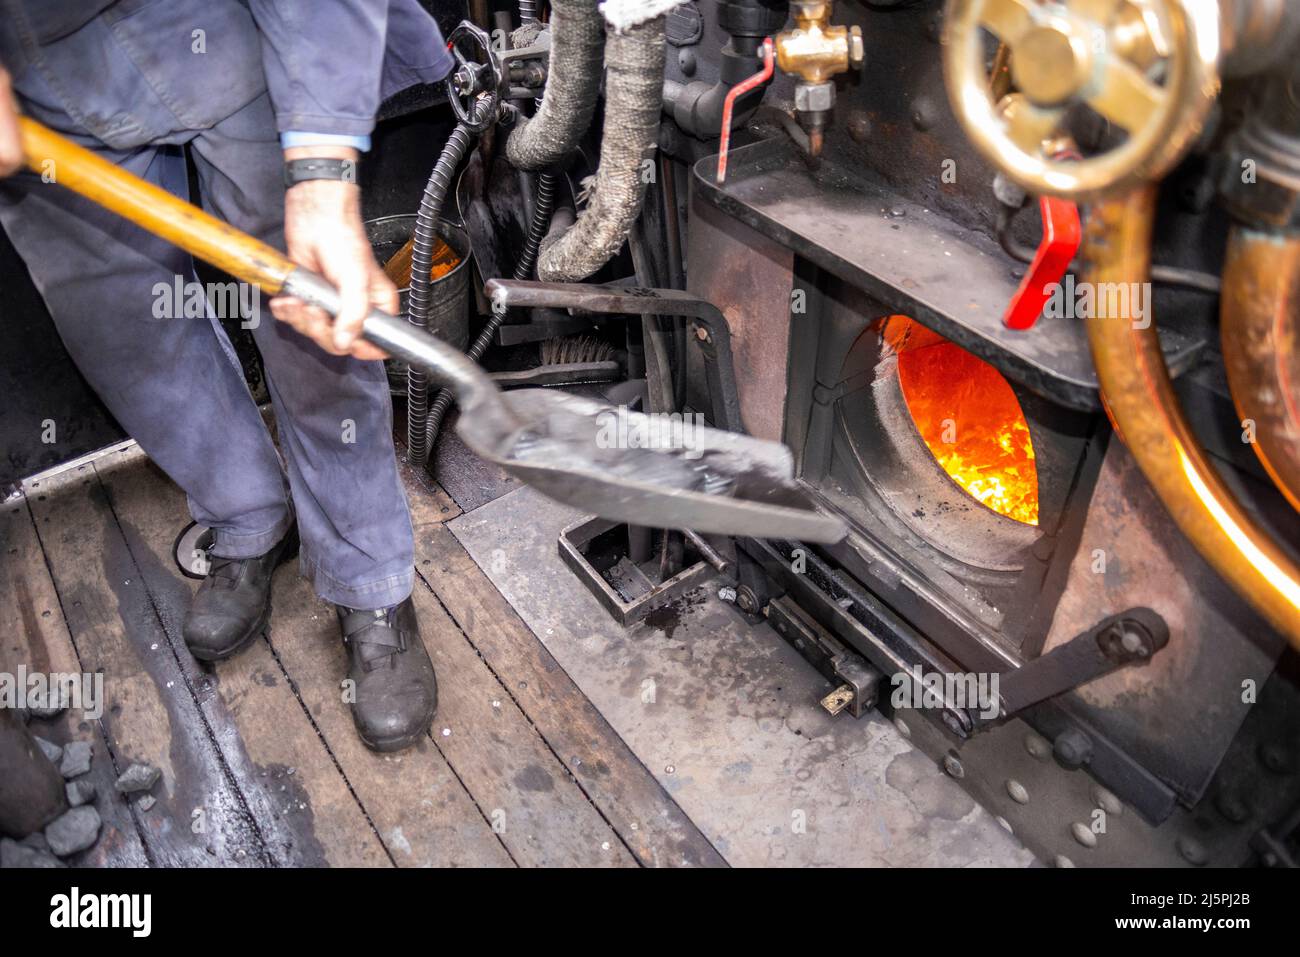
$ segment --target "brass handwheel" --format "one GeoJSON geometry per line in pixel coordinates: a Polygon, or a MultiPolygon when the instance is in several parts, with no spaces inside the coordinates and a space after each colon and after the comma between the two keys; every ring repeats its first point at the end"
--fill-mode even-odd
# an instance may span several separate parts
{"type": "Polygon", "coordinates": [[[1215,0],[947,0],[944,31],[944,67],[950,101],[969,138],[996,167],[1027,190],[1082,202],[1161,177],[1179,160],[1199,132],[1219,90],[1220,14],[1215,0]],[[1120,144],[1081,159],[1065,159],[1056,154],[1068,112],[1084,104],[1126,135],[1120,144]],[[985,31],[1009,49],[1014,92],[995,101],[985,67],[985,31]]]}

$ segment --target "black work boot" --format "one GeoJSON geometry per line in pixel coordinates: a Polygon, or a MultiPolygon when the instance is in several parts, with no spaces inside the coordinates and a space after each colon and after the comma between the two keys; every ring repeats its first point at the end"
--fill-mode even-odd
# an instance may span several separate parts
{"type": "Polygon", "coordinates": [[[348,678],[353,684],[352,713],[360,738],[369,749],[382,752],[398,751],[409,747],[428,731],[437,708],[437,685],[433,665],[421,639],[413,601],[409,597],[398,605],[376,610],[358,610],[336,605],[345,644],[351,654],[348,678]]]}
{"type": "Polygon", "coordinates": [[[217,661],[228,657],[249,643],[266,628],[271,612],[271,583],[274,570],[297,553],[298,541],[296,526],[291,526],[284,538],[263,555],[245,559],[211,557],[208,573],[197,591],[183,624],[183,637],[194,658],[205,661],[217,661]]]}

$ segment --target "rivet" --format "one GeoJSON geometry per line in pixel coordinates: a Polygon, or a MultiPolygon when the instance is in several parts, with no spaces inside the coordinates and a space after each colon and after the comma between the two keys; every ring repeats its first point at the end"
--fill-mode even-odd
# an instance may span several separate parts
{"type": "Polygon", "coordinates": [[[1045,761],[1051,754],[1051,745],[1046,739],[1035,733],[1030,732],[1026,737],[1025,744],[1027,752],[1034,757],[1045,761]]]}
{"type": "Polygon", "coordinates": [[[900,718],[895,718],[893,723],[900,734],[905,738],[911,738],[912,733],[910,727],[900,718]]]}
{"type": "Polygon", "coordinates": [[[1104,810],[1107,814],[1117,816],[1123,814],[1123,805],[1119,798],[1107,789],[1098,785],[1093,785],[1092,794],[1096,806],[1104,810]]]}
{"type": "Polygon", "coordinates": [[[1274,743],[1270,743],[1261,746],[1259,755],[1262,762],[1268,770],[1280,774],[1289,774],[1292,770],[1290,755],[1285,747],[1274,743]]]}
{"type": "Polygon", "coordinates": [[[1097,838],[1095,833],[1087,825],[1080,822],[1076,822],[1071,825],[1071,832],[1076,841],[1083,846],[1089,848],[1095,848],[1097,844],[1097,838]]]}
{"type": "Polygon", "coordinates": [[[1028,803],[1029,799],[1029,795],[1025,787],[1019,782],[1013,779],[1008,779],[1006,783],[1006,789],[1009,796],[1017,803],[1023,805],[1028,803]]]}
{"type": "Polygon", "coordinates": [[[1250,815],[1250,811],[1246,804],[1235,791],[1223,790],[1216,796],[1215,805],[1224,818],[1233,823],[1243,823],[1250,815]]]}
{"type": "Polygon", "coordinates": [[[1074,868],[1075,866],[1074,862],[1067,856],[1058,854],[1054,859],[1054,863],[1057,868],[1074,868]]]}
{"type": "Polygon", "coordinates": [[[1205,849],[1198,841],[1191,837],[1184,835],[1176,840],[1176,847],[1180,854],[1187,862],[1197,866],[1204,865],[1208,859],[1205,849]]]}
{"type": "Polygon", "coordinates": [[[950,752],[944,756],[943,763],[944,770],[951,776],[959,779],[964,777],[964,769],[962,763],[955,754],[950,752]]]}

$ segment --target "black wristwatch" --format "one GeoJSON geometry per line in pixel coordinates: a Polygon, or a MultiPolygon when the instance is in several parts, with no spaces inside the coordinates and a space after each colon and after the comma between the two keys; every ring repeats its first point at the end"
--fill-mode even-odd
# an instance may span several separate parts
{"type": "Polygon", "coordinates": [[[301,158],[286,161],[284,165],[284,180],[286,189],[298,183],[311,180],[332,180],[353,183],[357,182],[357,162],[352,160],[329,158],[301,158]]]}

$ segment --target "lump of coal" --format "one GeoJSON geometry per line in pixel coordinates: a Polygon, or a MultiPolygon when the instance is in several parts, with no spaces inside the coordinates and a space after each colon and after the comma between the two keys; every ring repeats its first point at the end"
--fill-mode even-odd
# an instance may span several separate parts
{"type": "Polygon", "coordinates": [[[90,742],[82,741],[73,741],[64,747],[62,759],[60,766],[60,772],[65,779],[70,779],[89,772],[93,753],[93,746],[90,742]]]}
{"type": "Polygon", "coordinates": [[[126,794],[150,789],[158,780],[161,775],[160,770],[150,765],[139,763],[133,763],[117,780],[115,786],[118,792],[126,794]]]}
{"type": "Polygon", "coordinates": [[[59,857],[65,857],[91,847],[97,839],[101,824],[100,816],[93,807],[83,805],[69,810],[49,824],[45,830],[45,836],[53,853],[59,857]]]}
{"type": "Polygon", "coordinates": [[[0,868],[60,868],[64,866],[59,860],[46,851],[28,846],[24,844],[5,838],[0,840],[0,868]]]}
{"type": "Polygon", "coordinates": [[[27,709],[31,717],[43,719],[50,719],[61,713],[66,707],[62,687],[54,687],[43,690],[36,690],[28,695],[27,709]]]}
{"type": "Polygon", "coordinates": [[[32,735],[40,749],[51,762],[57,766],[61,761],[63,751],[62,747],[37,735],[32,735]]]}
{"type": "Polygon", "coordinates": [[[64,785],[70,807],[75,807],[90,803],[96,797],[96,786],[90,779],[84,779],[69,781],[64,785]]]}

